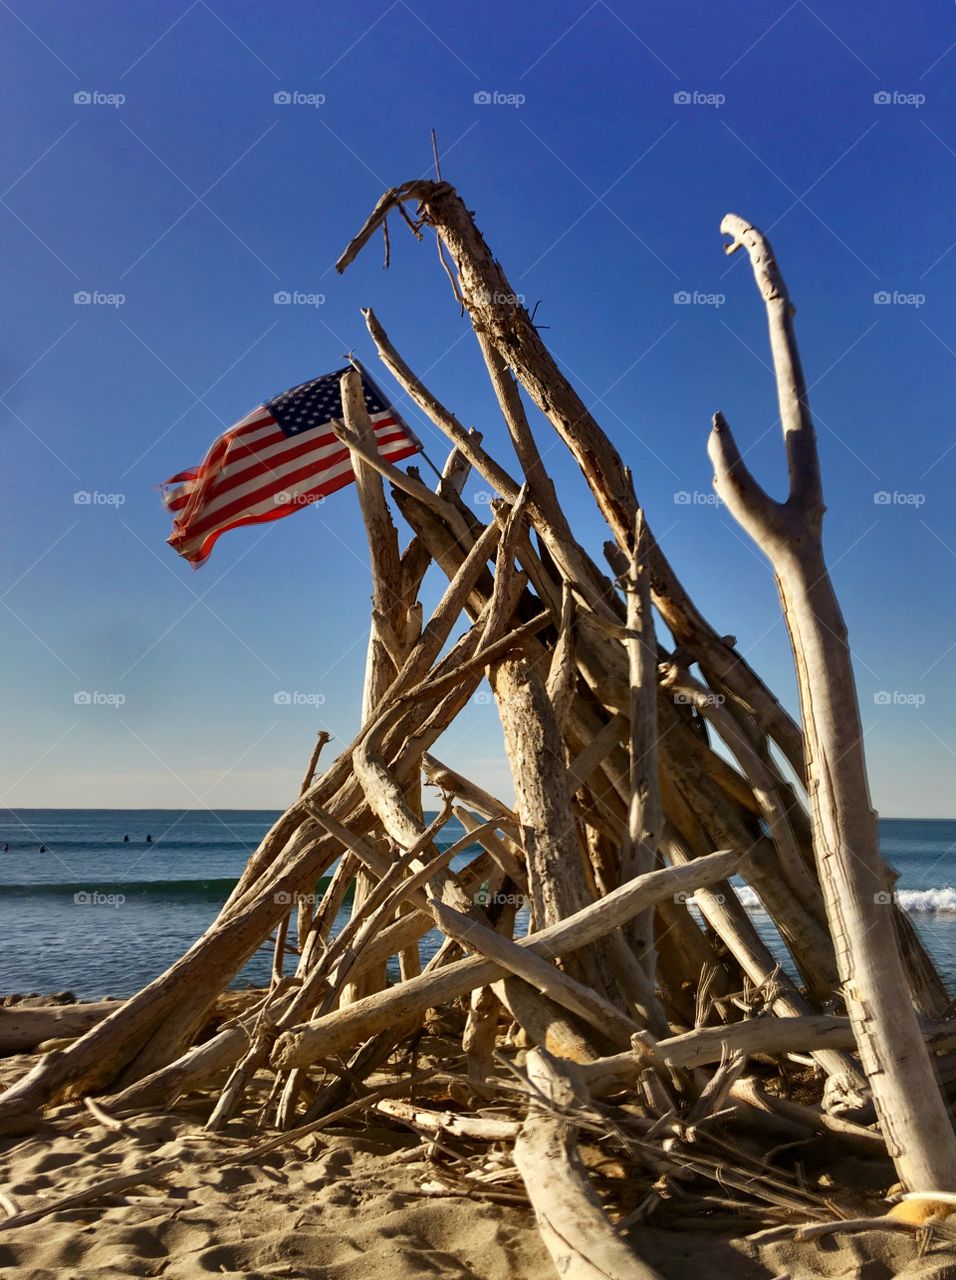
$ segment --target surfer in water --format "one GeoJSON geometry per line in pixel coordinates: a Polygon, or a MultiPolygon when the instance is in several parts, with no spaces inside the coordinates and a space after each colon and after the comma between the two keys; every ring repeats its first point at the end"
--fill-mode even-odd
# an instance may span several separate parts
{"type": "Polygon", "coordinates": [[[152,844],[153,842],[151,834],[147,834],[145,843],[146,842],[148,844],[152,844]]]}

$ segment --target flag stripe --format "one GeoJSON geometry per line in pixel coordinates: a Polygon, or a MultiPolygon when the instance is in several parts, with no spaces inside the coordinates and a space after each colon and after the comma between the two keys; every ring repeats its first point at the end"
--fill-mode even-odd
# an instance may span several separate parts
{"type": "MultiPolygon", "coordinates": [[[[231,528],[278,519],[351,483],[355,479],[349,448],[338,439],[330,424],[341,417],[340,370],[294,388],[257,407],[214,441],[201,465],[180,472],[163,485],[163,500],[174,517],[170,545],[196,566],[204,562],[219,536],[231,528]]],[[[365,377],[361,386],[380,456],[394,463],[419,452],[421,447],[365,377]]]]}
{"type": "MultiPolygon", "coordinates": [[[[273,454],[272,460],[242,459],[249,464],[235,472],[228,465],[210,482],[209,489],[215,488],[215,496],[206,496],[201,514],[197,513],[197,520],[206,524],[211,517],[218,519],[223,508],[244,500],[254,502],[260,493],[278,493],[303,472],[312,473],[339,460],[349,450],[334,436],[321,436],[313,446],[301,440],[294,449],[286,449],[284,453],[273,454]]],[[[394,439],[408,440],[405,434],[395,428],[384,428],[376,436],[380,446],[394,439]]]]}
{"type": "MultiPolygon", "coordinates": [[[[297,486],[288,486],[289,501],[279,504],[271,496],[263,499],[253,506],[248,503],[237,504],[239,511],[232,518],[223,512],[219,521],[213,522],[213,527],[199,532],[191,529],[186,537],[179,538],[175,532],[169,541],[181,554],[200,563],[207,558],[215,542],[221,534],[237,527],[279,519],[343,488],[355,479],[350,458],[347,454],[323,472],[323,482],[318,486],[304,482],[297,486]]],[[[418,452],[418,444],[413,444],[406,438],[402,441],[397,441],[382,449],[382,453],[390,462],[397,462],[418,452]]]]}

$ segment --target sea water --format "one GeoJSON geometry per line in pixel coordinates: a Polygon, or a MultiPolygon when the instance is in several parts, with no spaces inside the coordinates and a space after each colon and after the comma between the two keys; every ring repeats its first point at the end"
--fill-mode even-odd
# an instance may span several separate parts
{"type": "MultiPolygon", "coordinates": [[[[212,923],[256,846],[279,814],[271,811],[67,810],[0,810],[0,994],[71,991],[81,998],[123,997],[136,991],[175,961],[212,923]]],[[[956,987],[956,820],[882,819],[879,827],[885,859],[899,872],[898,900],[909,912],[949,987],[956,987]]],[[[234,985],[260,984],[268,980],[273,947],[266,945],[247,964],[234,985]]],[[[737,890],[762,935],[773,945],[774,928],[745,885],[737,890]]],[[[437,843],[444,848],[465,834],[454,819],[443,830],[437,843]]],[[[423,957],[432,955],[438,940],[434,933],[423,940],[423,957]]],[[[479,850],[474,849],[459,858],[458,866],[479,850]]]]}

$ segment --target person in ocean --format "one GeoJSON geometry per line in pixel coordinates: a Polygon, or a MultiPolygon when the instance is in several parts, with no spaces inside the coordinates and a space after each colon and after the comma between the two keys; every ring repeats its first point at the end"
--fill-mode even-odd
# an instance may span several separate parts
{"type": "Polygon", "coordinates": [[[129,843],[129,835],[125,833],[124,838],[124,843],[129,843]]]}
{"type": "Polygon", "coordinates": [[[148,844],[152,844],[153,840],[151,834],[147,834],[146,839],[146,843],[148,844]]]}
{"type": "Polygon", "coordinates": [[[46,846],[44,845],[46,844],[41,844],[38,851],[41,853],[44,853],[48,851],[46,846]]]}

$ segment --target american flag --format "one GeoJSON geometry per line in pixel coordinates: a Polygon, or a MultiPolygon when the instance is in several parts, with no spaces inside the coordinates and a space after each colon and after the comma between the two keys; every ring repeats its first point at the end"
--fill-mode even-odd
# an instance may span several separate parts
{"type": "MultiPolygon", "coordinates": [[[[163,501],[175,517],[169,544],[196,568],[205,562],[220,534],[237,527],[281,518],[351,483],[354,479],[349,449],[336,438],[329,425],[332,420],[343,420],[339,380],[350,366],[297,386],[260,405],[214,441],[201,465],[176,474],[163,485],[163,501]]],[[[419,452],[422,446],[361,369],[364,397],[381,456],[393,463],[419,452]]]]}

